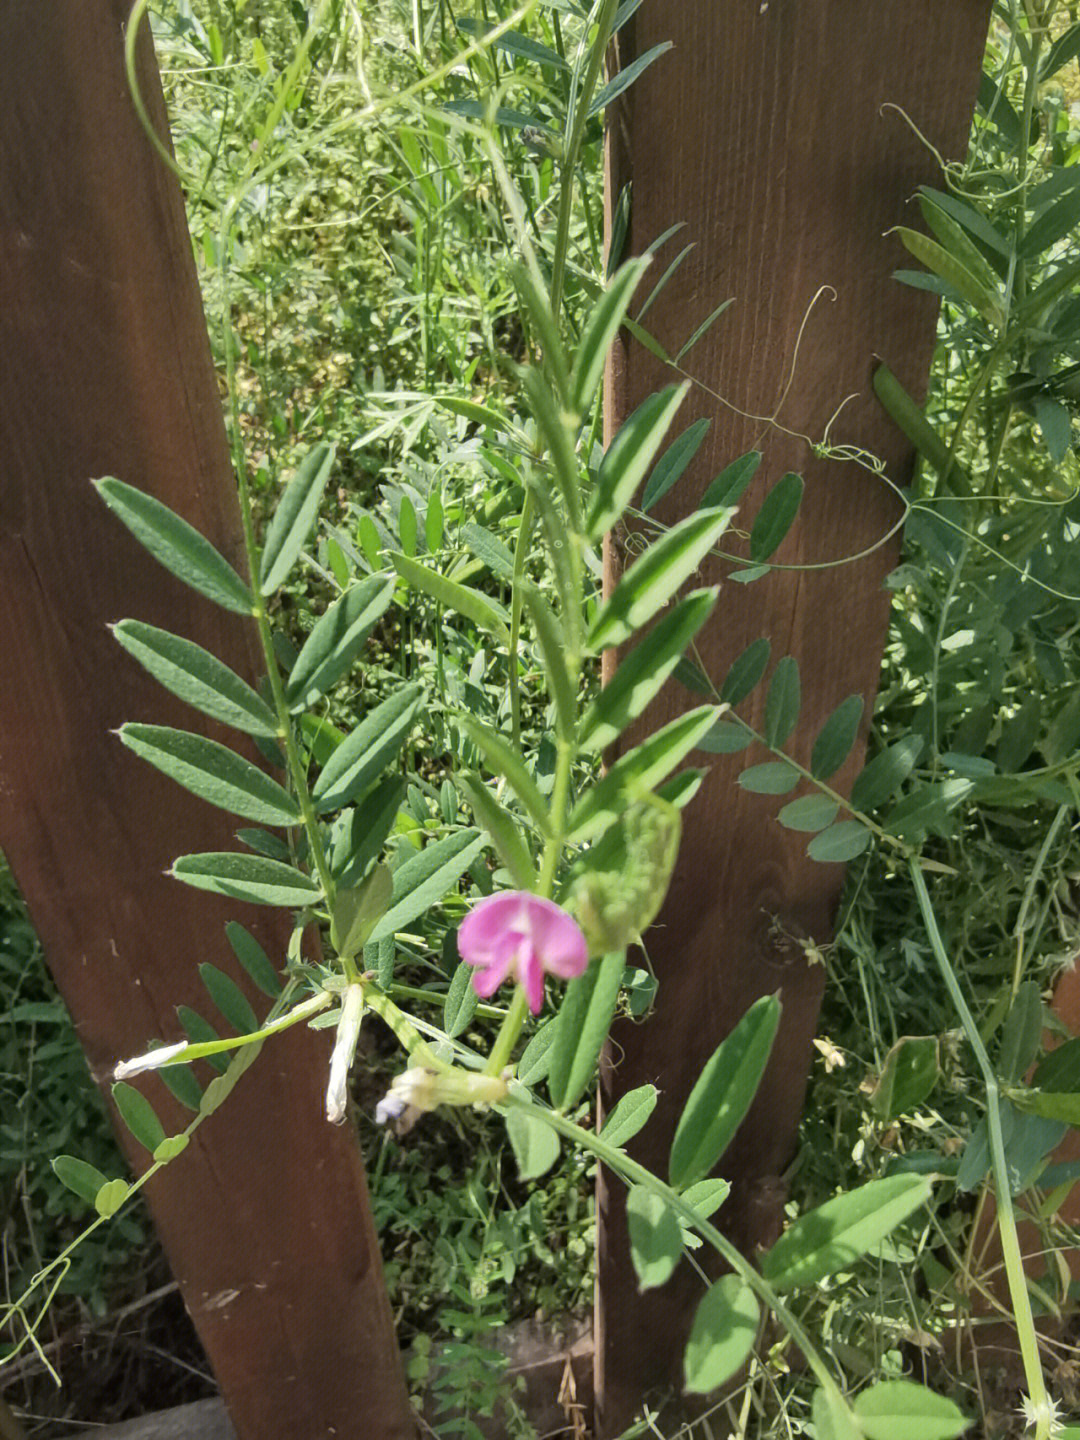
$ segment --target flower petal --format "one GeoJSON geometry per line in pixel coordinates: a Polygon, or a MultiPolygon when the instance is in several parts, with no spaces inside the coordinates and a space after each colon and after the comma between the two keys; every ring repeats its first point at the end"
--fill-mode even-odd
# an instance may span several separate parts
{"type": "Polygon", "coordinates": [[[577,923],[568,913],[552,902],[542,900],[537,897],[529,897],[531,902],[529,909],[530,928],[534,946],[541,958],[545,970],[562,978],[573,978],[584,972],[588,960],[588,949],[585,937],[577,923]]]}
{"type": "Polygon", "coordinates": [[[478,966],[472,977],[473,989],[482,998],[489,998],[509,976],[514,957],[512,952],[502,957],[478,961],[466,957],[466,963],[478,966]]]}
{"type": "Polygon", "coordinates": [[[544,1001],[544,967],[538,953],[529,941],[523,941],[519,948],[515,967],[518,980],[525,992],[530,1011],[535,1015],[542,1009],[544,1001]]]}
{"type": "Polygon", "coordinates": [[[502,892],[485,898],[475,905],[459,926],[457,938],[459,954],[470,963],[484,963],[491,958],[502,955],[507,931],[516,925],[520,930],[522,915],[521,902],[523,898],[522,892],[502,892]]]}

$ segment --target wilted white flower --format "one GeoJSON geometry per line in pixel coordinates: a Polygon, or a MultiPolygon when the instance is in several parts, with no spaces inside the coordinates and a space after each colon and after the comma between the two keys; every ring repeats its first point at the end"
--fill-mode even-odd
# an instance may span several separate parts
{"type": "Polygon", "coordinates": [[[335,1046],[332,1055],[326,1101],[327,1118],[331,1123],[339,1124],[346,1118],[347,1080],[355,1053],[364,1006],[364,988],[358,984],[349,984],[343,993],[341,1018],[338,1023],[335,1046]]]}
{"type": "Polygon", "coordinates": [[[188,1048],[190,1042],[184,1041],[168,1046],[161,1046],[141,1056],[117,1064],[113,1073],[114,1080],[118,1081],[142,1072],[159,1068],[169,1063],[188,1048]]]}

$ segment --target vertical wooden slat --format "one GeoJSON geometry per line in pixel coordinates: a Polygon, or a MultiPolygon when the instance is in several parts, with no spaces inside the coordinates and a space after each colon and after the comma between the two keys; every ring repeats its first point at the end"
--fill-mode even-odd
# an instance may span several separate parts
{"type": "MultiPolygon", "coordinates": [[[[176,1036],[175,1003],[207,1008],[195,966],[208,960],[237,975],[222,925],[233,916],[253,926],[279,964],[288,931],[286,916],[206,898],[162,873],[178,852],[234,848],[235,821],[192,798],[124,750],[110,730],[126,719],[169,723],[222,735],[155,685],[116,645],[105,625],[128,614],[190,636],[254,679],[258,669],[252,627],[197,597],[155,564],[106,510],[89,478],[111,473],[152,492],[206,533],[242,570],[239,515],[181,195],[136,122],[122,67],[124,0],[7,0],[0,15],[0,446],[4,458],[0,497],[0,836],[97,1080],[154,1036],[176,1036]]],[[[356,1139],[321,1119],[329,1040],[301,1029],[271,1045],[184,1155],[148,1188],[154,1218],[242,1440],[323,1440],[329,1436],[403,1440],[414,1434],[356,1139]]],[[[143,89],[163,134],[166,120],[151,47],[145,36],[139,55],[143,89]]],[[[186,1121],[155,1076],[145,1086],[174,1129],[186,1121]]],[[[136,1168],[146,1159],[127,1141],[136,1168]]]]}
{"type": "MultiPolygon", "coordinates": [[[[899,515],[898,501],[882,481],[852,461],[817,458],[811,448],[848,395],[829,438],[858,445],[883,461],[889,478],[903,484],[911,459],[905,440],[876,406],[869,386],[874,355],[883,357],[915,396],[924,393],[937,303],[890,280],[904,253],[883,231],[912,219],[906,204],[919,183],[940,183],[933,158],[892,106],[899,106],[945,156],[956,157],[966,148],[990,8],[988,0],[737,0],[683,0],[642,7],[620,37],[621,66],[663,39],[675,44],[621,100],[610,130],[610,199],[633,179],[629,253],[639,253],[675,220],[688,222],[653,269],[690,241],[696,245],[644,322],[673,354],[719,301],[736,302],[685,362],[707,389],[693,389],[678,423],[709,414],[713,427],[692,468],[658,510],[666,523],[692,511],[711,477],[753,446],[764,450],[762,470],[740,507],[740,520],[753,517],[768,487],[790,469],[806,476],[806,494],[799,524],[774,558],[781,565],[808,566],[853,556],[884,538],[899,515]]],[[[712,771],[688,813],[677,875],[648,949],[660,982],[657,1012],[645,1026],[617,1025],[601,1089],[605,1107],[631,1087],[651,1081],[662,1091],[657,1113],[632,1147],[635,1156],[664,1173],[674,1122],[703,1062],[755,998],[779,989],[785,1013],[770,1073],[722,1168],[736,1185],[718,1220],[746,1252],[773,1239],[782,1223],[783,1172],[792,1157],[823,979],[798,942],[828,940],[844,872],[805,859],[805,840],[774,823],[782,802],[740,791],[733,779],[754,754],[708,759],[712,771]]],[[[700,649],[707,670],[718,682],[744,648],[762,634],[799,661],[804,701],[792,753],[805,764],[820,723],[847,694],[875,692],[889,606],[881,582],[897,556],[895,539],[857,563],[818,570],[779,569],[749,587],[727,582],[700,649]]],[[[670,1384],[681,1389],[681,1354],[700,1283],[688,1272],[641,1302],[628,1261],[622,1193],[602,1175],[598,1192],[600,1249],[596,1354],[600,1435],[612,1438],[628,1425],[646,1392],[670,1384]]],[[[608,387],[608,434],[642,399],[674,376],[632,341],[613,358],[608,387]]],[[[700,700],[671,685],[645,718],[650,729],[700,700]]],[[[761,686],[743,713],[761,729],[766,686],[761,686]]],[[[618,573],[624,552],[618,534],[609,545],[609,580],[618,573]]],[[[699,579],[724,580],[729,567],[711,561],[699,579]]],[[[851,757],[837,783],[850,784],[857,757],[851,757]]]]}

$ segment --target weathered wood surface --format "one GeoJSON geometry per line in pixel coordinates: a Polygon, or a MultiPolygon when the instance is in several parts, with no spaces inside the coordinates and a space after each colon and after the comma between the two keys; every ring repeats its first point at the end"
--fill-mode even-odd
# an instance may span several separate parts
{"type": "MultiPolygon", "coordinates": [[[[805,475],[806,493],[799,523],[774,559],[803,567],[852,556],[881,540],[898,518],[899,504],[881,480],[852,462],[816,458],[808,442],[821,440],[841,401],[855,393],[831,428],[831,441],[856,444],[880,458],[893,481],[904,483],[911,459],[907,443],[876,405],[870,386],[874,355],[885,359],[915,396],[924,394],[937,302],[889,279],[905,252],[882,233],[897,223],[918,223],[906,205],[919,183],[938,183],[934,160],[890,104],[900,107],[945,156],[965,150],[988,26],[989,0],[776,0],[717,5],[714,0],[680,0],[679,4],[642,6],[621,37],[621,65],[664,39],[675,44],[621,100],[610,130],[610,200],[632,178],[633,202],[627,254],[640,252],[674,222],[688,222],[654,267],[654,278],[679,247],[696,244],[645,321],[672,355],[721,299],[736,301],[684,363],[722,402],[695,388],[680,413],[679,425],[709,414],[713,427],[693,466],[657,512],[668,523],[689,512],[720,468],[752,447],[764,450],[763,468],[741,504],[741,518],[753,518],[766,490],[790,469],[805,475]],[[822,285],[836,292],[810,306],[822,285]]],[[[808,962],[798,938],[828,941],[844,871],[805,859],[806,837],[782,830],[772,817],[784,802],[741,791],[733,781],[743,765],[769,757],[749,751],[731,758],[707,757],[712,771],[689,811],[676,878],[648,949],[660,981],[657,1012],[646,1026],[617,1025],[603,1083],[603,1104],[648,1081],[661,1088],[658,1112],[631,1149],[663,1174],[674,1122],[704,1061],[756,997],[779,990],[785,1007],[775,1063],[722,1168],[737,1184],[718,1221],[745,1250],[772,1239],[782,1223],[783,1173],[792,1158],[823,981],[822,967],[808,962]]],[[[800,662],[804,701],[791,753],[805,764],[820,723],[847,694],[875,694],[889,605],[881,580],[897,559],[895,539],[856,564],[818,570],[778,570],[751,586],[727,583],[699,650],[717,682],[748,644],[763,635],[800,662]]],[[[681,1386],[681,1353],[701,1284],[688,1272],[642,1301],[628,1263],[622,1190],[600,1177],[600,1258],[597,1329],[597,1392],[601,1436],[616,1436],[653,1387],[681,1386]]],[[[648,394],[677,377],[633,341],[614,356],[609,381],[608,434],[648,394]]],[[[646,718],[651,728],[701,700],[672,685],[646,718]]],[[[766,685],[740,711],[761,728],[766,685]]],[[[721,581],[730,567],[715,560],[703,568],[703,581],[721,581]]],[[[623,560],[617,537],[608,552],[612,577],[623,560]]],[[[837,779],[850,785],[857,756],[837,779]]]]}
{"type": "MultiPolygon", "coordinates": [[[[4,457],[0,536],[0,795],[0,836],[97,1079],[104,1084],[116,1059],[143,1050],[149,1037],[176,1035],[175,1003],[206,1004],[195,966],[208,960],[237,975],[222,925],[233,916],[253,926],[279,962],[288,927],[283,916],[206,898],[162,873],[178,852],[232,848],[235,821],[189,796],[123,749],[110,730],[128,719],[213,729],[170,697],[121,652],[105,626],[128,614],[194,638],[253,679],[257,669],[252,629],[191,593],[147,556],[94,495],[89,478],[111,473],[151,491],[187,517],[243,569],[238,515],[220,408],[180,192],[136,123],[122,67],[124,0],[8,0],[0,12],[0,357],[0,448],[4,457]]],[[[272,1045],[181,1159],[148,1187],[154,1218],[242,1440],[321,1440],[334,1435],[403,1440],[413,1432],[356,1139],[320,1120],[329,1042],[300,1028],[272,1045]]],[[[139,50],[143,88],[163,132],[165,114],[149,41],[139,50]]],[[[186,1117],[153,1076],[146,1090],[176,1129],[186,1117]]],[[[146,1157],[126,1141],[136,1169],[146,1157]]]]}

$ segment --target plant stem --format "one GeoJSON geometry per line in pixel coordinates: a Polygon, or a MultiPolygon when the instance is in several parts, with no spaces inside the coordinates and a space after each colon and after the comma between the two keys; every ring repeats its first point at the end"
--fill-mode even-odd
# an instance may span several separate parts
{"type": "Polygon", "coordinates": [[[1044,1381],[1034,1322],[1018,1238],[1006,1161],[1001,1120],[999,1084],[978,1029],[947,955],[923,875],[916,861],[909,860],[909,871],[932,951],[983,1078],[986,1092],[989,1145],[995,1186],[998,1224],[1010,1296],[1029,1394],[1035,1418],[1035,1440],[1049,1440],[1051,1412],[1044,1381]]]}
{"type": "Polygon", "coordinates": [[[561,186],[556,223],[556,233],[553,252],[550,292],[552,315],[557,325],[563,295],[575,176],[590,105],[598,82],[616,11],[616,0],[603,0],[603,6],[597,24],[597,32],[583,83],[576,99],[560,167],[561,186]]]}
{"type": "Polygon", "coordinates": [[[512,742],[515,750],[520,749],[520,687],[518,669],[518,657],[523,604],[522,589],[534,517],[534,502],[530,489],[526,485],[514,557],[511,600],[510,637],[508,656],[508,670],[512,742]]]}
{"type": "Polygon", "coordinates": [[[509,1062],[514,1047],[524,1025],[528,1010],[527,998],[523,986],[517,985],[509,1009],[506,1014],[483,1071],[484,1075],[499,1075],[509,1062]]]}

